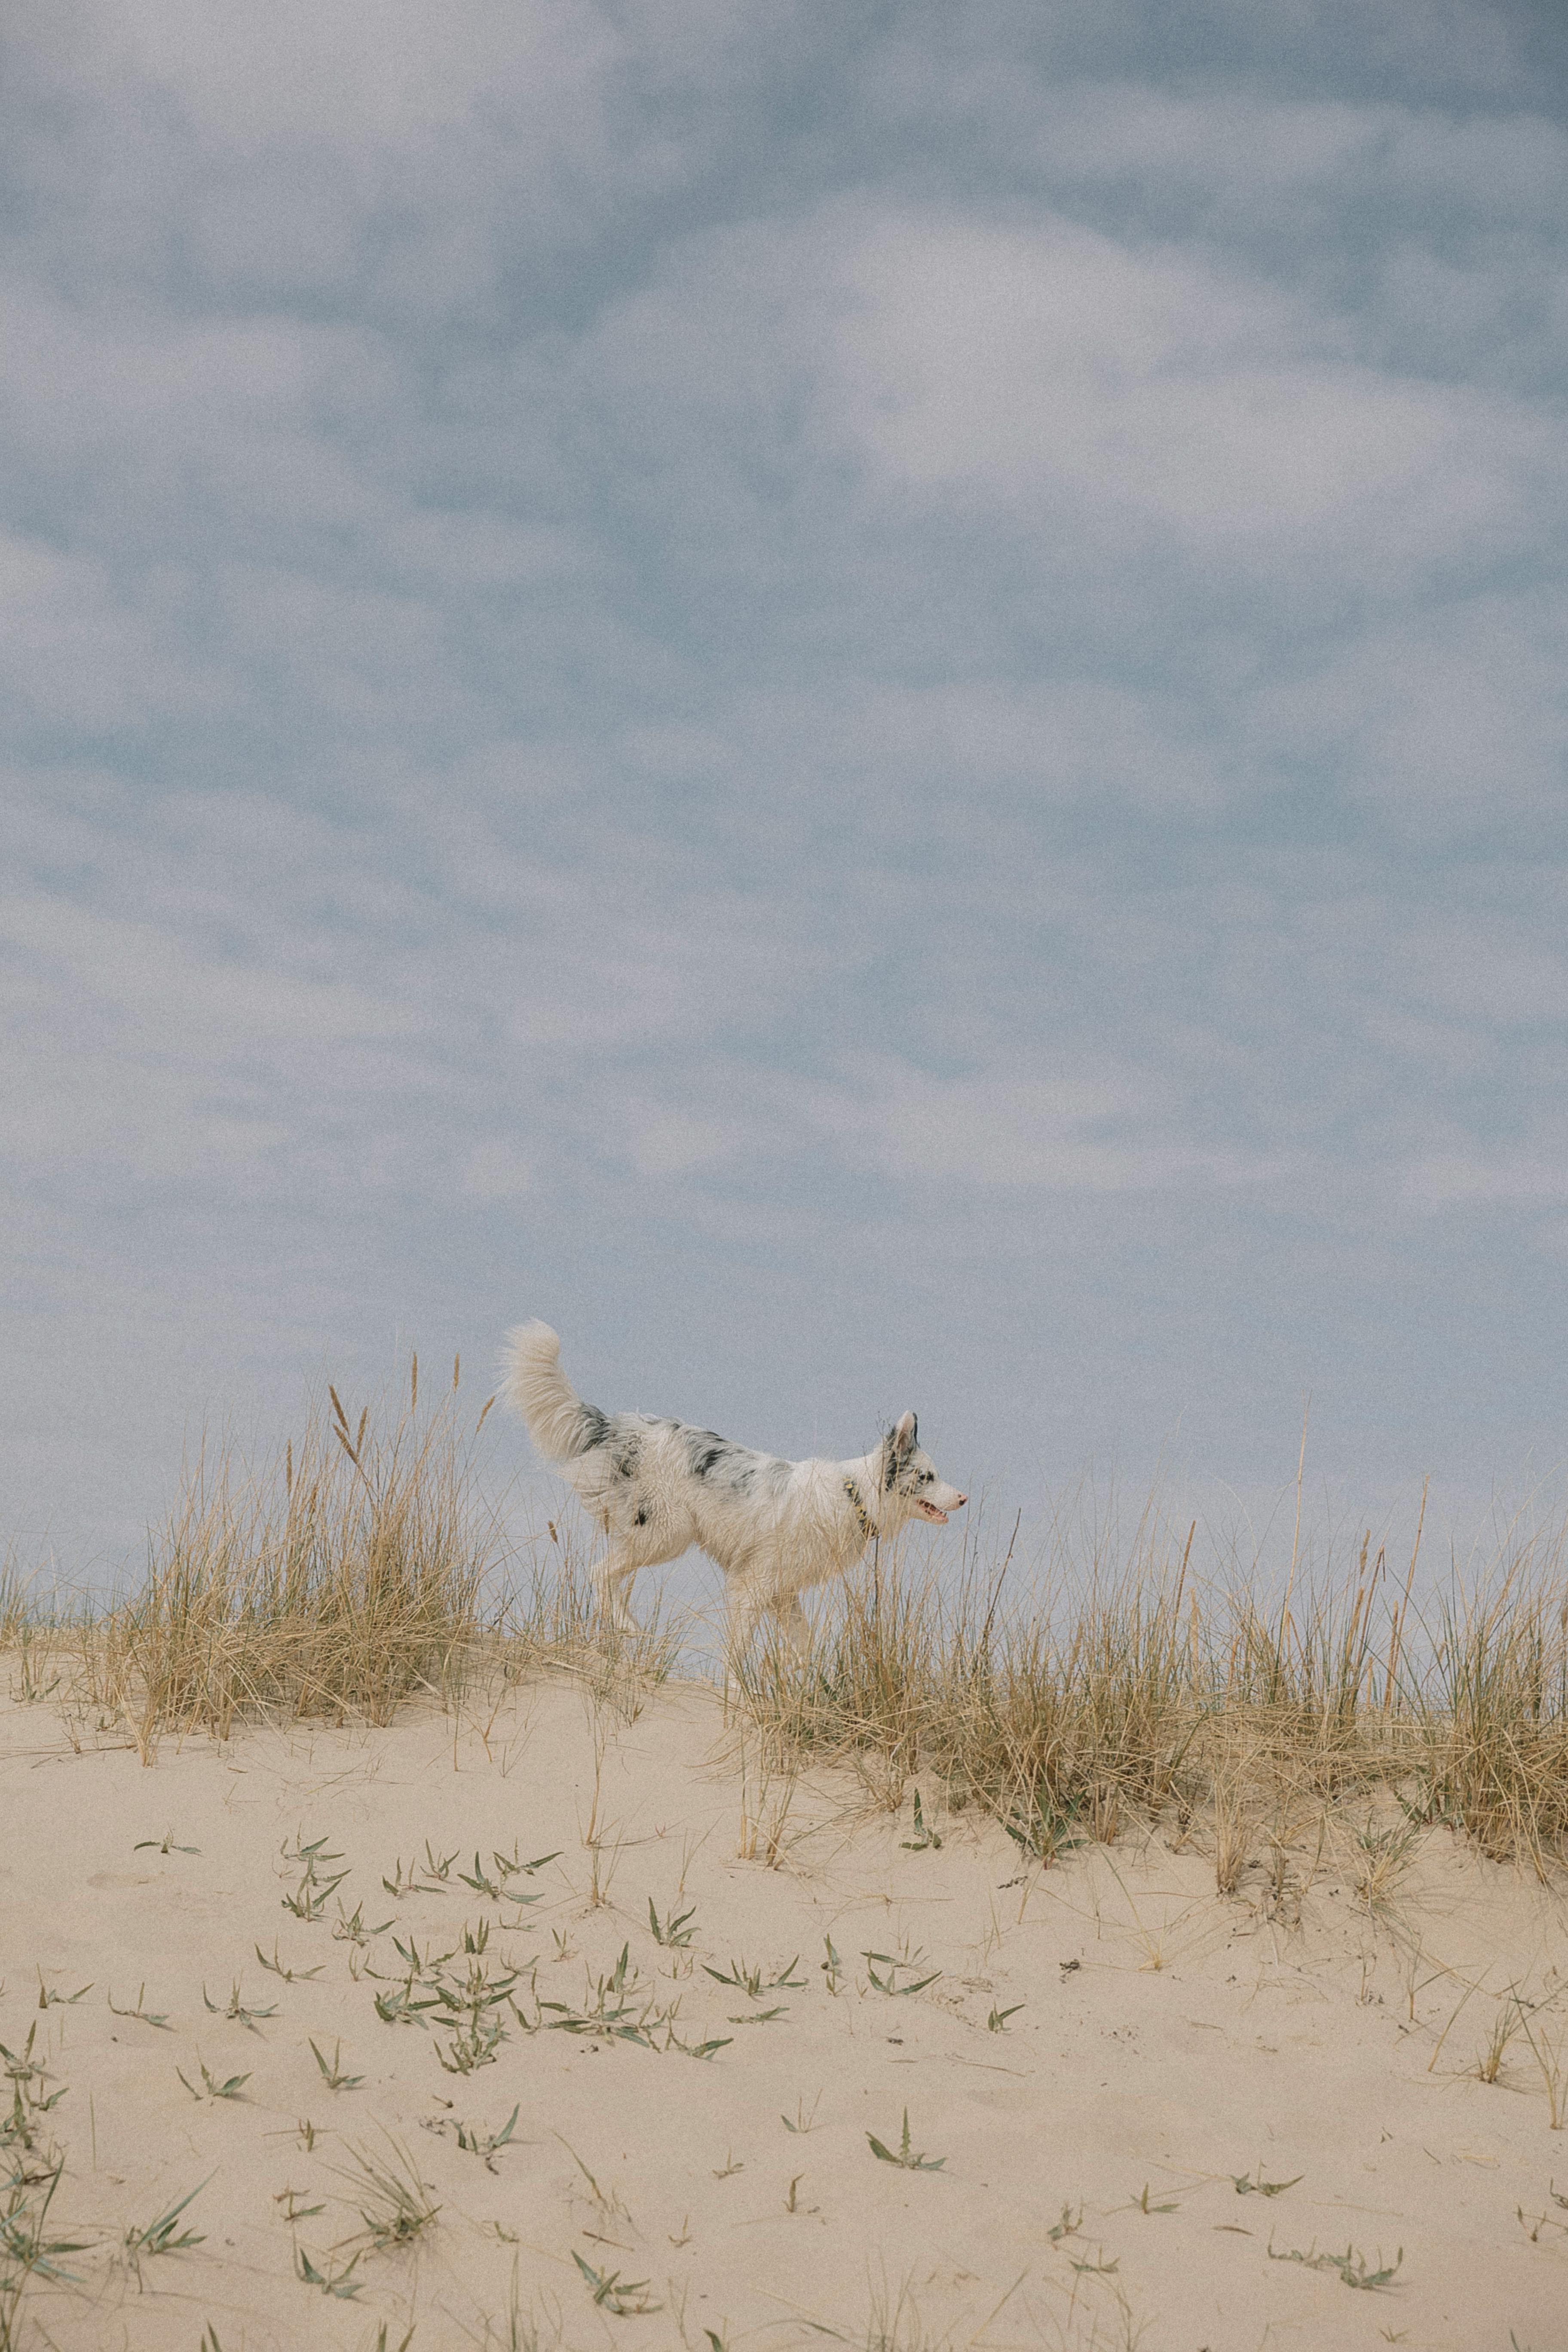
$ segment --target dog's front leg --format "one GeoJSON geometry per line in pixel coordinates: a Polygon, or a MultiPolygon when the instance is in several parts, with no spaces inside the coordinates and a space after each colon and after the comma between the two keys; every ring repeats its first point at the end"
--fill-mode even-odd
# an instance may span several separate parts
{"type": "Polygon", "coordinates": [[[750,1585],[737,1578],[730,1580],[726,1594],[726,1623],[725,1644],[727,1662],[731,1672],[740,1672],[765,1604],[750,1585]]]}
{"type": "Polygon", "coordinates": [[[636,1634],[642,1630],[629,1610],[627,1595],[640,1562],[627,1560],[619,1543],[613,1542],[605,1558],[594,1573],[601,1612],[622,1633],[636,1634]]]}

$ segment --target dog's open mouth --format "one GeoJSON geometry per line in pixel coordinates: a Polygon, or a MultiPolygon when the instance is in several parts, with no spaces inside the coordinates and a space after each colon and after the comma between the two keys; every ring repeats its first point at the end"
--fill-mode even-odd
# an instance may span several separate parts
{"type": "Polygon", "coordinates": [[[920,1500],[917,1507],[921,1515],[932,1523],[943,1525],[948,1524],[948,1513],[923,1500],[920,1500]]]}

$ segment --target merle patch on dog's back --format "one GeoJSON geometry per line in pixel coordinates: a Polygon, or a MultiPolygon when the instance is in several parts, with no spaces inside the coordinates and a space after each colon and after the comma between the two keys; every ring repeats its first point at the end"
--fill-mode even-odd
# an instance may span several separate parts
{"type": "Polygon", "coordinates": [[[760,1486],[776,1496],[788,1482],[791,1466],[788,1463],[721,1437],[712,1431],[678,1423],[671,1424],[683,1447],[693,1475],[710,1486],[740,1496],[751,1496],[760,1486]]]}

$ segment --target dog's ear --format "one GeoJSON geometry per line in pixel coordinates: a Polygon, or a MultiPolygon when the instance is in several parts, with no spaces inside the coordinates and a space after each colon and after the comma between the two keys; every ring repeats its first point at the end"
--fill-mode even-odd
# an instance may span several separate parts
{"type": "Polygon", "coordinates": [[[889,1441],[891,1449],[895,1455],[901,1458],[909,1454],[916,1444],[918,1437],[918,1423],[916,1414],[911,1411],[905,1413],[895,1426],[889,1441]]]}

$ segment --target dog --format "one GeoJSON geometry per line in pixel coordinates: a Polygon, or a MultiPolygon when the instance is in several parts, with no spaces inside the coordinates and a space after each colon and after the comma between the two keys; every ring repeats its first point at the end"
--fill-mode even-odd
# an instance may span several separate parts
{"type": "Polygon", "coordinates": [[[942,1525],[968,1496],[942,1480],[919,1444],[916,1414],[909,1411],[871,1453],[853,1459],[790,1461],[757,1452],[680,1422],[628,1412],[607,1415],[581,1400],[559,1365],[559,1335],[536,1319],[507,1334],[502,1393],[526,1423],[539,1454],[561,1470],[608,1540],[608,1551],[594,1573],[601,1607],[622,1632],[638,1631],[626,1600],[637,1570],[673,1560],[695,1544],[725,1572],[729,1654],[739,1662],[762,1618],[770,1612],[797,1654],[808,1642],[801,1591],[852,1570],[870,1542],[885,1543],[911,1521],[942,1525]]]}

